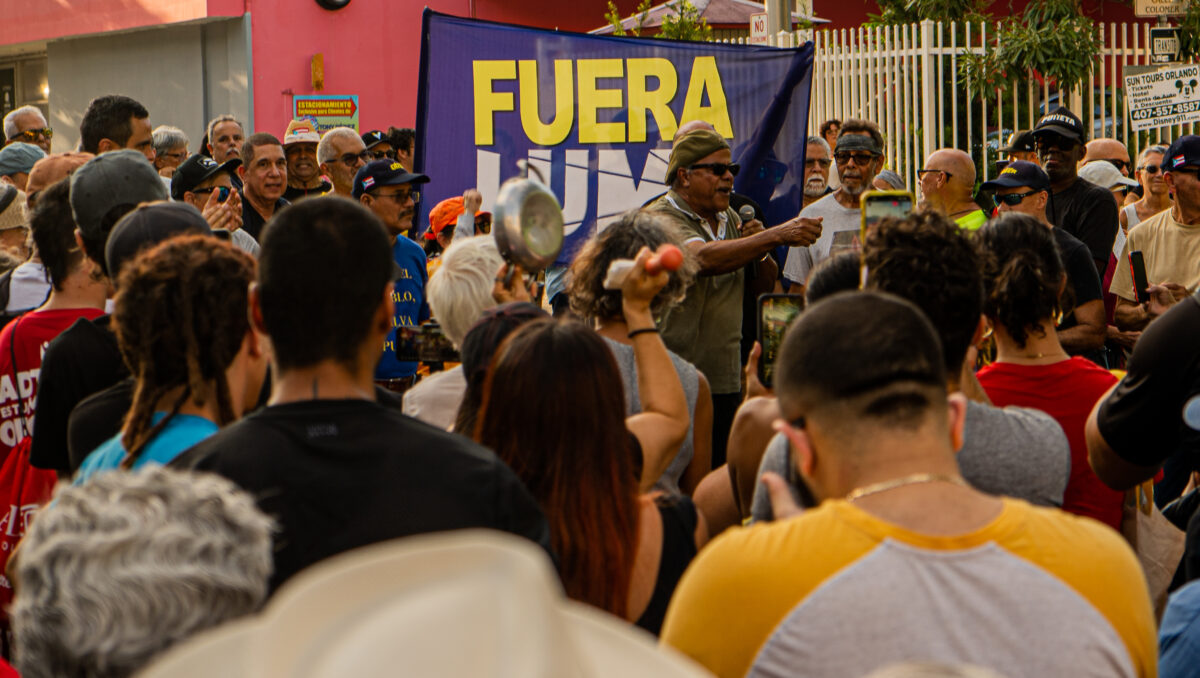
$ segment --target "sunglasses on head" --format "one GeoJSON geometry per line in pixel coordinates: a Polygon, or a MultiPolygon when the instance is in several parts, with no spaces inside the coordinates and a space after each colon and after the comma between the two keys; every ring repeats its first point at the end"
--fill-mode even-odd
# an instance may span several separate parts
{"type": "Polygon", "coordinates": [[[727,171],[736,177],[740,169],[740,165],[736,163],[701,163],[691,165],[688,169],[709,169],[715,176],[723,177],[727,171]]]}

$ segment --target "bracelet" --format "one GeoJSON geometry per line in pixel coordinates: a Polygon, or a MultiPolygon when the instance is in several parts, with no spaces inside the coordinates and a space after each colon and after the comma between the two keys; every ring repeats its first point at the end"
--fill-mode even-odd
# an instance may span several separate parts
{"type": "Polygon", "coordinates": [[[640,334],[649,333],[658,333],[658,327],[646,327],[632,330],[627,333],[627,338],[632,339],[636,336],[640,334]]]}

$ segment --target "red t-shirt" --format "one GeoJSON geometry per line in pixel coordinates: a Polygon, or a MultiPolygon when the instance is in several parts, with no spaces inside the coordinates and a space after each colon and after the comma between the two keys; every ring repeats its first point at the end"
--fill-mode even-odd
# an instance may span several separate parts
{"type": "Polygon", "coordinates": [[[1042,410],[1057,420],[1067,437],[1071,452],[1071,469],[1064,497],[1064,510],[1098,520],[1119,531],[1122,517],[1123,493],[1109,488],[1101,482],[1089,465],[1085,435],[1086,420],[1095,404],[1117,380],[1112,374],[1084,358],[1077,357],[1050,365],[1022,365],[1010,363],[996,363],[980,370],[976,376],[994,404],[1001,407],[1016,405],[1042,410]]]}

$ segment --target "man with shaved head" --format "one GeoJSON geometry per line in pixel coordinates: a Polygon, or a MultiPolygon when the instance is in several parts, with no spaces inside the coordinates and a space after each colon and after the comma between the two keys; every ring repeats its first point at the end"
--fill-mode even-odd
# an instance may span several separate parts
{"type": "Polygon", "coordinates": [[[1122,175],[1128,177],[1131,168],[1128,150],[1124,144],[1116,139],[1106,138],[1097,138],[1086,144],[1086,153],[1079,166],[1081,167],[1095,161],[1106,161],[1112,164],[1120,170],[1122,175]]]}
{"type": "Polygon", "coordinates": [[[974,232],[986,223],[988,217],[973,200],[976,173],[974,163],[967,153],[956,149],[940,149],[931,154],[918,174],[925,207],[938,211],[953,220],[964,230],[974,232]]]}

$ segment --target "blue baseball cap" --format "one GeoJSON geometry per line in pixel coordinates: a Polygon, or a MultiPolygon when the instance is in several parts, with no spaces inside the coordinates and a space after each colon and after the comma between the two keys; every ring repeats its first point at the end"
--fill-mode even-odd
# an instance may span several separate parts
{"type": "Polygon", "coordinates": [[[1185,135],[1176,139],[1170,146],[1164,161],[1164,170],[1169,171],[1188,166],[1200,166],[1200,136],[1194,135],[1185,135]]]}
{"type": "Polygon", "coordinates": [[[999,188],[1007,188],[1028,187],[1038,191],[1049,190],[1050,184],[1048,176],[1042,168],[1033,162],[1019,160],[1010,162],[1000,173],[996,178],[982,184],[981,188],[991,190],[999,188]]]}
{"type": "Polygon", "coordinates": [[[383,159],[368,163],[357,172],[354,179],[352,193],[354,198],[359,198],[368,191],[379,186],[389,186],[413,183],[427,183],[431,179],[423,174],[410,173],[397,161],[389,159],[383,159]]]}

